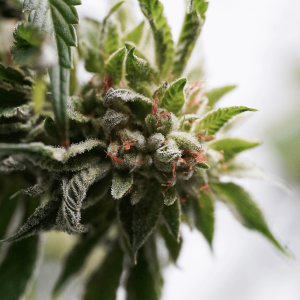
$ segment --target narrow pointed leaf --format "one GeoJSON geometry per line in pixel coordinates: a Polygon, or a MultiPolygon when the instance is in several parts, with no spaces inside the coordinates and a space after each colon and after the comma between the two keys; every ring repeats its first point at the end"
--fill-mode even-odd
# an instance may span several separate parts
{"type": "Polygon", "coordinates": [[[103,261],[97,270],[93,273],[86,286],[86,290],[83,300],[116,300],[117,291],[118,287],[119,287],[123,264],[123,257],[124,255],[118,241],[116,241],[103,261]]]}
{"type": "Polygon", "coordinates": [[[243,112],[250,111],[258,111],[255,109],[249,108],[242,106],[235,106],[233,107],[225,108],[221,108],[208,113],[203,117],[197,125],[195,131],[202,130],[207,130],[207,134],[210,135],[217,133],[221,127],[225,124],[233,117],[243,112]]]}
{"type": "Polygon", "coordinates": [[[171,84],[168,89],[167,89],[161,102],[161,107],[166,109],[171,112],[175,113],[175,114],[179,112],[185,102],[185,98],[184,89],[187,82],[187,78],[180,78],[171,84]]]}
{"type": "Polygon", "coordinates": [[[253,201],[248,193],[241,187],[233,183],[214,183],[211,185],[213,189],[217,193],[217,197],[225,202],[228,206],[232,208],[241,223],[246,227],[250,229],[255,230],[261,233],[281,251],[286,254],[286,251],[279,243],[275,238],[269,229],[263,215],[261,211],[253,201]]]}
{"type": "Polygon", "coordinates": [[[215,220],[214,213],[214,204],[212,196],[208,191],[207,193],[201,192],[198,201],[196,198],[194,199],[195,219],[195,223],[196,227],[204,236],[211,247],[212,247],[212,243],[214,231],[214,224],[215,220]]]}
{"type": "Polygon", "coordinates": [[[137,45],[138,45],[142,37],[144,29],[145,22],[143,21],[128,34],[126,36],[123,40],[125,42],[131,42],[137,45]]]}
{"type": "Polygon", "coordinates": [[[122,199],[120,202],[118,210],[119,214],[119,220],[121,224],[127,238],[128,243],[132,250],[136,260],[136,255],[139,248],[144,244],[148,237],[153,231],[156,227],[157,223],[163,207],[163,198],[161,194],[159,189],[153,187],[149,188],[144,198],[141,199],[137,205],[131,205],[130,198],[128,196],[122,199]]]}
{"type": "Polygon", "coordinates": [[[106,36],[104,52],[106,54],[111,54],[117,51],[120,47],[120,33],[117,25],[113,22],[107,22],[106,36]]]}
{"type": "Polygon", "coordinates": [[[184,70],[188,60],[193,50],[202,28],[205,18],[205,13],[209,4],[203,0],[191,0],[189,2],[187,12],[185,16],[183,26],[181,32],[176,49],[173,68],[172,74],[177,78],[181,75],[184,70]]]}
{"type": "Polygon", "coordinates": [[[123,65],[124,59],[126,55],[126,47],[124,47],[118,50],[110,56],[106,64],[105,65],[105,73],[109,75],[112,80],[112,84],[116,85],[121,81],[123,74],[123,65]]]}
{"type": "Polygon", "coordinates": [[[172,205],[168,206],[165,205],[163,208],[162,214],[167,228],[169,232],[176,241],[178,242],[180,232],[179,232],[181,220],[181,210],[179,200],[177,199],[172,205]]]}
{"type": "Polygon", "coordinates": [[[161,295],[161,290],[163,283],[162,275],[161,275],[157,256],[155,246],[153,243],[149,245],[148,241],[143,248],[139,252],[137,265],[136,265],[130,270],[128,279],[126,285],[126,292],[127,290],[126,300],[159,300],[161,295]]]}
{"type": "Polygon", "coordinates": [[[231,138],[228,138],[224,139],[218,140],[209,144],[209,147],[217,151],[224,151],[224,157],[226,161],[230,160],[231,159],[237,154],[243,151],[250,149],[259,145],[260,145],[260,142],[254,142],[238,139],[231,138]]]}
{"type": "Polygon", "coordinates": [[[154,37],[155,45],[156,63],[161,73],[166,76],[170,68],[172,62],[173,56],[173,44],[174,44],[172,39],[171,30],[163,13],[163,5],[157,0],[149,1],[151,0],[139,0],[140,6],[143,13],[148,20],[154,37]]]}
{"type": "Polygon", "coordinates": [[[111,193],[114,199],[119,199],[123,197],[133,184],[133,173],[125,173],[115,172],[112,182],[111,193]]]}
{"type": "Polygon", "coordinates": [[[230,86],[226,86],[218,88],[213,89],[207,92],[206,91],[206,96],[208,99],[209,100],[208,105],[209,107],[213,107],[214,104],[218,101],[226,94],[236,88],[236,86],[234,85],[228,85],[230,86]]]}
{"type": "Polygon", "coordinates": [[[164,240],[164,241],[169,253],[169,255],[172,261],[176,264],[178,258],[181,250],[182,244],[183,242],[182,237],[179,237],[179,241],[175,240],[171,233],[169,231],[167,227],[164,224],[159,227],[159,231],[164,240]]]}
{"type": "MultiPolygon", "coordinates": [[[[4,261],[2,263],[0,267],[0,289],[2,298],[8,300],[16,300],[20,299],[26,288],[27,283],[33,274],[38,255],[39,242],[39,238],[40,237],[36,236],[29,239],[22,240],[21,242],[12,244],[9,249],[4,261]]],[[[35,206],[38,204],[38,200],[31,200],[26,201],[26,210],[24,220],[33,213],[35,206]]]]}
{"type": "Polygon", "coordinates": [[[106,232],[108,228],[106,224],[91,235],[87,237],[82,236],[77,243],[72,249],[69,253],[63,265],[63,269],[57,282],[53,290],[53,294],[58,294],[59,290],[63,287],[66,282],[80,271],[92,251],[99,241],[103,236],[106,232]]]}

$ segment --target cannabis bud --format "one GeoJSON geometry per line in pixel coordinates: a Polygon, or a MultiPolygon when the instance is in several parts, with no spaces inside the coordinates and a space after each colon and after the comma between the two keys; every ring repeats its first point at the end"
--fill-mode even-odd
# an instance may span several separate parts
{"type": "Polygon", "coordinates": [[[113,7],[101,23],[90,19],[83,20],[77,28],[79,39],[78,48],[75,29],[72,24],[79,23],[75,5],[81,4],[79,0],[24,0],[23,10],[28,13],[28,20],[17,24],[14,31],[13,61],[21,67],[0,65],[0,152],[1,212],[0,231],[2,242],[21,242],[11,244],[0,268],[0,274],[4,274],[21,260],[23,266],[17,268],[18,274],[12,288],[0,280],[0,288],[5,299],[19,299],[33,270],[38,254],[37,248],[40,232],[55,230],[78,235],[78,241],[66,258],[59,278],[53,291],[57,296],[69,278],[78,272],[97,244],[104,243],[107,251],[106,257],[89,279],[85,288],[84,299],[115,299],[121,276],[125,271],[122,283],[126,288],[128,300],[159,299],[163,282],[156,240],[164,240],[171,261],[176,263],[183,241],[180,232],[181,222],[201,232],[211,246],[213,238],[215,200],[224,202],[244,226],[259,231],[281,251],[286,252],[272,235],[261,212],[246,191],[234,183],[222,181],[222,176],[240,177],[247,176],[254,166],[236,157],[238,153],[256,146],[260,143],[234,138],[218,139],[216,133],[235,116],[254,109],[241,106],[213,109],[215,103],[235,86],[227,86],[206,92],[204,79],[192,80],[192,74],[200,70],[186,70],[186,65],[203,25],[208,4],[205,0],[190,0],[177,46],[173,43],[170,29],[164,16],[162,4],[157,0],[138,0],[146,20],[128,32],[130,13],[119,3],[113,7]],[[84,62],[86,70],[95,74],[89,82],[79,87],[75,69],[80,60],[84,62]],[[15,210],[19,210],[18,221],[24,225],[11,237],[6,237],[15,210]],[[183,71],[188,75],[182,78],[183,71]]]}

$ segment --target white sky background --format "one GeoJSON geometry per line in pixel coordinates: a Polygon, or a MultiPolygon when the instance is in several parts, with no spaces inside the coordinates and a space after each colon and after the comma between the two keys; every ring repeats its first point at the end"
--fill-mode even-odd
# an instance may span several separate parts
{"type": "MultiPolygon", "coordinates": [[[[243,155],[254,161],[270,173],[285,178],[285,172],[282,168],[282,164],[269,145],[268,137],[272,127],[288,117],[299,103],[300,93],[299,84],[296,79],[296,72],[300,65],[300,0],[210,0],[206,21],[199,41],[203,52],[205,75],[208,87],[214,87],[230,84],[237,84],[238,88],[227,96],[220,102],[220,106],[243,105],[259,109],[246,123],[232,133],[236,136],[261,139],[265,143],[260,147],[243,155]]],[[[212,253],[201,235],[183,227],[184,247],[178,262],[178,268],[171,266],[164,271],[165,281],[162,300],[224,300],[300,300],[300,188],[295,185],[293,194],[289,195],[280,189],[267,183],[248,180],[243,182],[246,188],[252,194],[263,210],[273,232],[283,243],[289,247],[296,257],[295,261],[288,261],[279,254],[272,245],[258,234],[243,228],[223,206],[217,206],[216,227],[212,253]]],[[[176,40],[179,35],[185,8],[184,0],[161,0],[165,7],[165,11],[176,40]]],[[[77,8],[81,15],[102,19],[108,8],[106,1],[92,0],[83,0],[83,5],[77,8]]],[[[120,300],[124,293],[120,292],[120,300]]]]}

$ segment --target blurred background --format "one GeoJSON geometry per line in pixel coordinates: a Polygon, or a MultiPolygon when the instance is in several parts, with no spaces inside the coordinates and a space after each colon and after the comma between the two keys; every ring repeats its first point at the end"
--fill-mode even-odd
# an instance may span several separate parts
{"type": "MultiPolygon", "coordinates": [[[[202,68],[208,89],[236,83],[237,88],[219,101],[219,107],[242,105],[259,109],[247,121],[234,128],[230,134],[236,137],[253,138],[263,140],[263,145],[241,155],[253,161],[268,173],[283,179],[291,185],[292,191],[288,191],[270,183],[252,179],[235,180],[249,191],[262,209],[270,226],[276,237],[288,248],[295,258],[289,261],[278,253],[271,244],[258,234],[243,228],[221,204],[216,208],[216,228],[212,252],[200,233],[182,226],[184,244],[177,266],[168,266],[164,271],[165,281],[162,300],[222,300],[300,300],[300,117],[300,0],[210,0],[205,23],[190,65],[202,68]]],[[[28,291],[26,299],[48,300],[51,289],[60,270],[59,262],[67,251],[74,243],[75,239],[64,234],[50,233],[45,235],[45,256],[39,267],[39,278],[34,284],[35,295],[31,294],[32,286],[28,291]]],[[[175,42],[179,36],[186,6],[185,0],[161,0],[171,27],[175,42]]],[[[88,17],[99,20],[103,19],[112,3],[108,0],[82,0],[83,5],[77,7],[81,17],[88,17]]],[[[85,271],[81,277],[71,282],[67,290],[59,299],[76,300],[81,292],[81,284],[86,276],[85,271]]],[[[99,248],[88,263],[87,270],[103,257],[103,250],[99,248]]],[[[135,0],[125,0],[132,3],[136,20],[143,19],[135,0]]],[[[84,71],[83,66],[78,70],[81,81],[88,81],[92,75],[84,71]]],[[[118,300],[124,299],[124,291],[120,288],[118,292],[118,300]]]]}

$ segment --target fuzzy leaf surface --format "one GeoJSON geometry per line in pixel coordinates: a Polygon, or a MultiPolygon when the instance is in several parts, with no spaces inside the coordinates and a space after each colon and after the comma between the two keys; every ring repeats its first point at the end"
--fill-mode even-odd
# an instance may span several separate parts
{"type": "Polygon", "coordinates": [[[242,106],[233,106],[235,107],[224,108],[220,108],[211,112],[207,113],[200,121],[197,125],[195,131],[202,130],[207,130],[207,134],[211,135],[217,133],[219,129],[233,117],[243,112],[250,111],[258,111],[255,109],[249,108],[242,106]]]}
{"type": "Polygon", "coordinates": [[[177,199],[172,205],[168,206],[165,205],[163,208],[162,214],[167,228],[169,232],[176,241],[178,241],[180,232],[179,232],[181,220],[181,210],[179,200],[177,199]]]}
{"type": "Polygon", "coordinates": [[[118,50],[110,56],[106,64],[105,65],[105,73],[109,75],[111,78],[114,85],[118,84],[121,80],[123,75],[123,64],[126,54],[126,47],[124,47],[118,50]]]}
{"type": "Polygon", "coordinates": [[[183,105],[184,105],[185,101],[184,89],[187,82],[187,78],[180,78],[172,83],[166,91],[163,98],[161,102],[161,107],[166,109],[171,112],[175,114],[179,112],[183,105]]]}
{"type": "Polygon", "coordinates": [[[22,72],[18,70],[11,67],[5,67],[1,62],[0,64],[0,78],[7,81],[12,83],[16,83],[22,85],[31,85],[31,82],[27,80],[22,72]]]}
{"type": "Polygon", "coordinates": [[[163,198],[158,188],[152,190],[148,189],[148,191],[145,196],[145,197],[140,200],[138,204],[134,205],[131,204],[130,197],[128,196],[122,199],[119,204],[118,210],[119,220],[123,230],[127,238],[127,242],[131,248],[136,260],[137,250],[144,244],[148,237],[153,231],[156,227],[159,217],[161,214],[163,206],[163,198]]]}
{"type": "Polygon", "coordinates": [[[133,173],[126,174],[126,173],[115,172],[112,182],[111,193],[114,199],[119,199],[123,197],[132,185],[133,183],[133,173]]]}
{"type": "Polygon", "coordinates": [[[232,210],[234,214],[243,225],[248,228],[259,232],[262,234],[280,250],[281,252],[286,253],[286,251],[279,243],[275,238],[269,229],[267,225],[263,215],[261,211],[254,202],[251,198],[249,194],[241,187],[233,183],[211,183],[213,190],[217,192],[217,197],[224,201],[232,210]]]}
{"type": "Polygon", "coordinates": [[[231,159],[237,154],[243,151],[250,149],[259,145],[260,145],[260,142],[253,142],[239,139],[231,138],[228,138],[224,139],[218,140],[209,144],[209,147],[217,151],[219,151],[223,150],[224,152],[224,157],[226,161],[230,160],[231,159]]]}

